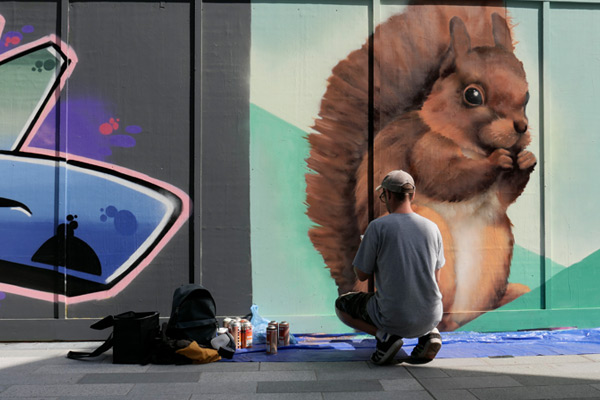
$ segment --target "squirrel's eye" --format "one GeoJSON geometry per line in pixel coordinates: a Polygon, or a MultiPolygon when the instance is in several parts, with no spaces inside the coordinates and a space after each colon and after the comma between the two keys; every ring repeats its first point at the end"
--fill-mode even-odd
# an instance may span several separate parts
{"type": "Polygon", "coordinates": [[[465,102],[469,105],[474,106],[478,106],[483,104],[483,96],[480,90],[481,89],[475,88],[477,87],[470,86],[465,90],[463,95],[465,102]]]}

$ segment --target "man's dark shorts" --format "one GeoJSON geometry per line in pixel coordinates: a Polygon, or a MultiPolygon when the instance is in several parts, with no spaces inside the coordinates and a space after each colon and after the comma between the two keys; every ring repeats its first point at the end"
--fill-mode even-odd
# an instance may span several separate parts
{"type": "Polygon", "coordinates": [[[357,292],[349,292],[338,297],[335,303],[335,308],[348,314],[353,318],[362,320],[371,325],[375,325],[367,312],[367,302],[375,293],[357,292]]]}

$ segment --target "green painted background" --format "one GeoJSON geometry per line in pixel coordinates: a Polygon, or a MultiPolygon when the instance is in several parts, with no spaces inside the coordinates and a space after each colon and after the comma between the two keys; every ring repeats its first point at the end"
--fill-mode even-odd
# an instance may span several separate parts
{"type": "MultiPolygon", "coordinates": [[[[527,110],[533,139],[529,149],[535,153],[539,163],[524,193],[509,210],[516,241],[509,281],[527,284],[533,291],[500,309],[487,313],[461,328],[465,330],[492,331],[574,326],[583,328],[600,326],[600,221],[595,202],[600,190],[596,177],[600,165],[597,140],[600,123],[600,77],[600,25],[600,3],[509,2],[506,7],[515,24],[516,55],[524,64],[532,96],[527,110]]],[[[402,5],[363,4],[303,4],[270,2],[252,4],[250,144],[251,232],[253,299],[262,314],[270,318],[291,320],[296,332],[345,332],[349,330],[339,322],[332,311],[337,290],[321,257],[314,249],[307,235],[311,222],[305,214],[305,173],[309,147],[305,138],[316,115],[331,68],[351,51],[361,46],[368,36],[370,15],[376,23],[402,10],[402,5]]]]}

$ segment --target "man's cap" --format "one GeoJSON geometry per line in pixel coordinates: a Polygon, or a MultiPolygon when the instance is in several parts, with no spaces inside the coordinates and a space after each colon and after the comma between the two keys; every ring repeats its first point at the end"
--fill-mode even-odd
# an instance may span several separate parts
{"type": "Polygon", "coordinates": [[[380,186],[375,189],[379,190],[383,188],[392,192],[401,193],[414,193],[415,189],[414,181],[411,175],[406,172],[402,170],[395,170],[388,173],[384,178],[380,186]]]}

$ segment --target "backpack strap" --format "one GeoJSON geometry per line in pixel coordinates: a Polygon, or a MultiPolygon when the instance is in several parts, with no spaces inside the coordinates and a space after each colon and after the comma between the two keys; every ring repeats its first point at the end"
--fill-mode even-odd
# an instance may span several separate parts
{"type": "MultiPolygon", "coordinates": [[[[85,352],[69,351],[67,355],[68,358],[78,360],[97,357],[108,350],[113,347],[113,334],[111,333],[104,343],[100,345],[97,349],[91,352],[85,352]]],[[[110,315],[95,323],[89,327],[96,330],[102,330],[114,326],[114,316],[110,315]]]]}
{"type": "Polygon", "coordinates": [[[113,347],[113,338],[112,334],[107,338],[105,342],[92,352],[84,352],[68,351],[67,357],[71,359],[79,360],[87,358],[92,358],[96,357],[100,355],[108,350],[113,347]]]}

